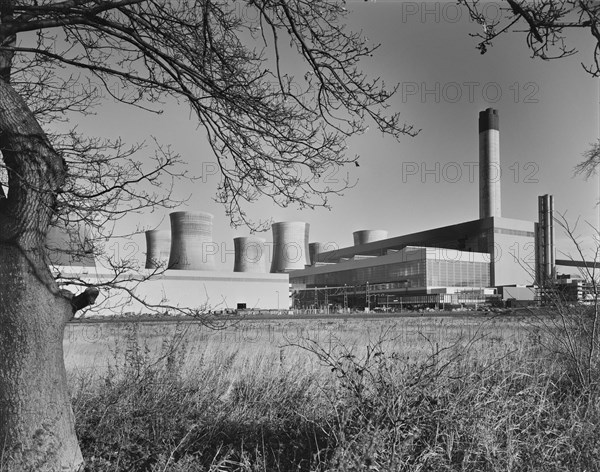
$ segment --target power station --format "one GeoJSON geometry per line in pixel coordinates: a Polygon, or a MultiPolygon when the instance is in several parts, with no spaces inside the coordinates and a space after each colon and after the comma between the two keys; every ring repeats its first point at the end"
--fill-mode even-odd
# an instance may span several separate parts
{"type": "MultiPolygon", "coordinates": [[[[146,270],[165,269],[159,280],[145,281],[138,289],[156,298],[178,296],[183,304],[203,299],[207,305],[225,304],[229,308],[242,307],[273,308],[286,309],[291,305],[295,308],[314,308],[332,303],[347,309],[386,305],[392,307],[405,304],[480,303],[490,297],[518,298],[517,293],[532,294],[531,288],[519,293],[520,288],[536,283],[542,285],[556,279],[556,264],[555,249],[553,196],[539,196],[538,222],[506,218],[501,213],[500,124],[498,110],[489,108],[479,113],[478,127],[479,139],[479,219],[390,238],[384,229],[363,229],[352,233],[353,246],[333,248],[328,244],[309,242],[309,224],[301,221],[275,222],[272,226],[272,245],[257,236],[237,237],[233,240],[235,257],[232,272],[215,271],[214,244],[212,239],[213,215],[200,211],[178,211],[170,214],[171,231],[153,230],[146,232],[146,270]]],[[[53,232],[47,247],[55,249],[57,238],[53,232]]]]}
{"type": "MultiPolygon", "coordinates": [[[[479,113],[478,127],[479,139],[479,219],[405,235],[388,238],[385,230],[361,230],[353,233],[354,245],[329,251],[315,251],[311,258],[311,266],[290,273],[290,281],[295,291],[296,303],[304,307],[315,306],[319,301],[319,292],[327,293],[329,301],[343,302],[344,306],[371,307],[372,303],[382,305],[457,303],[482,302],[491,294],[496,292],[501,296],[509,292],[514,295],[515,290],[504,290],[504,287],[530,285],[541,277],[546,281],[554,275],[552,214],[551,199],[540,197],[540,205],[545,205],[540,212],[539,230],[534,222],[503,217],[501,209],[500,124],[498,110],[489,108],[479,113]]],[[[525,293],[529,297],[532,291],[525,293]]]]}

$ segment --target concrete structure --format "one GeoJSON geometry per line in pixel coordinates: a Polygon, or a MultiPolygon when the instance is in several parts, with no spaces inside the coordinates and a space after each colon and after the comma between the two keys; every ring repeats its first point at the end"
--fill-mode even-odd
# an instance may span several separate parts
{"type": "Polygon", "coordinates": [[[322,252],[324,252],[324,246],[322,243],[318,242],[311,242],[313,243],[309,243],[309,259],[310,265],[314,265],[316,261],[317,256],[322,252]]]}
{"type": "Polygon", "coordinates": [[[449,287],[484,288],[490,285],[489,274],[490,256],[484,253],[460,251],[452,249],[407,246],[400,250],[373,257],[362,258],[360,257],[342,261],[337,264],[317,267],[310,267],[290,273],[291,285],[318,286],[333,286],[377,284],[388,284],[387,289],[400,289],[406,292],[425,293],[429,290],[449,287]]]}
{"type": "MultiPolygon", "coordinates": [[[[290,304],[289,291],[289,278],[287,274],[273,274],[239,273],[216,271],[168,270],[158,276],[143,280],[153,272],[150,270],[143,270],[139,272],[119,275],[117,284],[131,290],[139,300],[144,300],[147,305],[131,298],[125,291],[117,289],[102,288],[96,304],[85,310],[86,316],[92,315],[163,314],[176,315],[187,309],[196,310],[200,313],[210,311],[233,310],[244,304],[248,310],[270,309],[288,310],[290,304]]],[[[74,277],[94,285],[101,284],[114,279],[115,274],[104,269],[68,267],[60,267],[59,270],[64,277],[74,277]]],[[[71,287],[72,291],[79,293],[82,287],[71,287]]]]}
{"type": "Polygon", "coordinates": [[[491,108],[489,108],[479,113],[479,216],[481,219],[489,217],[501,217],[501,175],[499,145],[499,118],[498,111],[491,108]]]}
{"type": "Polygon", "coordinates": [[[275,273],[288,272],[294,270],[302,269],[306,266],[310,265],[309,256],[308,240],[309,236],[309,224],[305,222],[293,221],[291,222],[277,222],[272,225],[273,241],[273,252],[270,272],[275,273]]]}
{"type": "Polygon", "coordinates": [[[250,236],[248,237],[240,237],[234,238],[234,247],[235,253],[234,268],[234,272],[266,273],[266,256],[265,238],[250,236]]]}
{"type": "Polygon", "coordinates": [[[537,289],[533,286],[504,286],[499,288],[499,294],[502,301],[506,302],[510,300],[525,301],[535,301],[537,294],[537,289]]]}
{"type": "Polygon", "coordinates": [[[390,238],[378,231],[354,232],[354,245],[330,251],[321,251],[316,255],[311,268],[292,272],[290,278],[293,286],[301,290],[322,289],[328,291],[333,286],[363,285],[368,298],[367,282],[387,287],[388,294],[400,298],[408,296],[411,290],[423,296],[431,296],[431,290],[449,293],[456,291],[485,289],[507,285],[532,285],[535,279],[536,253],[534,222],[501,217],[501,180],[499,146],[499,116],[497,110],[489,108],[479,113],[479,219],[448,226],[390,238]],[[406,258],[408,253],[417,254],[411,247],[417,247],[424,251],[455,251],[463,257],[485,257],[485,266],[452,264],[446,267],[461,268],[453,277],[442,276],[443,271],[432,278],[436,269],[429,267],[427,256],[420,256],[424,262],[413,275],[418,273],[420,278],[416,281],[405,273],[402,264],[396,265],[396,259],[406,258]],[[487,273],[474,284],[471,272],[479,273],[483,269],[487,273]],[[407,283],[405,293],[397,292],[402,283],[407,283]],[[428,265],[429,271],[425,271],[423,264],[428,265]]]}
{"type": "Polygon", "coordinates": [[[376,241],[387,239],[389,233],[385,230],[361,230],[353,232],[353,237],[354,245],[356,246],[376,241]]]}
{"type": "MultiPolygon", "coordinates": [[[[147,250],[146,263],[151,268],[117,275],[107,268],[95,267],[93,257],[89,257],[81,263],[76,263],[62,252],[58,253],[63,258],[54,266],[55,273],[61,275],[61,286],[76,293],[81,292],[81,285],[69,285],[69,279],[101,286],[100,295],[95,305],[83,311],[85,315],[95,315],[186,314],[239,309],[254,310],[288,310],[290,303],[289,278],[287,274],[266,274],[265,240],[257,237],[236,238],[237,267],[244,273],[214,271],[212,257],[216,252],[212,238],[212,215],[202,212],[175,212],[170,215],[171,231],[146,231],[147,250]],[[157,263],[168,260],[171,267],[158,275],[154,274],[157,263]],[[209,270],[195,270],[199,266],[209,270]]],[[[68,238],[66,233],[52,231],[49,240],[50,246],[72,251],[75,243],[68,238]]]]}
{"type": "Polygon", "coordinates": [[[563,303],[574,302],[594,302],[594,285],[580,276],[571,274],[561,274],[556,277],[554,287],[555,293],[553,294],[554,302],[558,301],[563,303]]]}
{"type": "Polygon", "coordinates": [[[169,261],[171,246],[171,231],[167,230],[150,230],[145,232],[146,242],[146,259],[145,268],[149,269],[166,268],[169,261]]]}
{"type": "Polygon", "coordinates": [[[320,303],[319,290],[327,295],[328,301],[340,304],[343,296],[344,308],[353,307],[370,307],[377,299],[377,305],[383,302],[389,307],[411,299],[411,303],[436,303],[442,300],[438,295],[454,295],[463,294],[465,299],[474,298],[478,301],[484,296],[489,285],[490,265],[489,255],[484,253],[459,251],[451,249],[406,246],[400,250],[369,257],[359,256],[330,265],[311,267],[290,273],[290,281],[296,293],[296,304],[308,309],[320,303]]]}
{"type": "Polygon", "coordinates": [[[355,246],[319,253],[316,263],[338,263],[346,259],[355,259],[359,257],[379,257],[412,246],[435,247],[470,252],[488,253],[491,286],[513,285],[528,285],[533,283],[535,270],[535,231],[534,222],[501,217],[501,182],[499,146],[499,115],[497,110],[489,108],[479,113],[479,209],[480,219],[396,237],[358,241],[355,232],[355,246]]]}
{"type": "Polygon", "coordinates": [[[151,280],[141,284],[152,298],[162,293],[186,306],[219,306],[223,300],[228,308],[236,308],[237,303],[245,303],[247,307],[274,308],[276,294],[278,307],[284,308],[284,279],[292,282],[297,302],[308,305],[329,307],[332,300],[346,308],[352,305],[368,308],[383,301],[388,306],[405,303],[481,303],[499,287],[512,286],[501,293],[508,300],[517,300],[517,295],[529,297],[530,289],[520,290],[521,286],[532,285],[536,271],[554,275],[554,240],[551,197],[540,197],[540,222],[537,231],[533,222],[501,217],[500,196],[499,120],[497,111],[490,108],[479,113],[479,156],[480,160],[479,219],[389,238],[384,230],[365,230],[353,232],[353,246],[341,248],[332,243],[308,243],[309,224],[297,221],[272,224],[273,245],[270,274],[248,273],[254,271],[256,258],[247,256],[247,249],[252,244],[256,255],[259,249],[247,238],[236,238],[236,260],[233,273],[228,274],[204,271],[212,268],[212,215],[200,212],[176,212],[171,215],[172,235],[169,265],[176,269],[187,269],[191,272],[167,271],[164,287],[151,280]],[[207,296],[200,300],[200,291],[207,296]]]}
{"type": "Polygon", "coordinates": [[[169,262],[168,264],[169,268],[177,270],[214,270],[214,250],[212,236],[213,215],[209,213],[197,211],[179,211],[170,214],[171,228],[171,245],[169,262]]]}
{"type": "Polygon", "coordinates": [[[92,246],[85,227],[84,223],[73,223],[67,224],[61,221],[59,221],[49,228],[46,240],[46,249],[49,260],[52,265],[62,266],[91,267],[95,267],[95,259],[92,246]]]}
{"type": "Polygon", "coordinates": [[[535,226],[536,246],[536,283],[539,285],[546,285],[553,282],[556,276],[555,238],[554,221],[554,205],[553,196],[547,194],[538,197],[538,222],[535,226]]]}
{"type": "MultiPolygon", "coordinates": [[[[401,250],[408,246],[420,246],[434,248],[454,249],[459,251],[487,253],[490,266],[490,286],[506,285],[510,284],[527,285],[533,283],[535,256],[534,233],[534,222],[504,218],[489,217],[401,236],[394,237],[357,246],[352,246],[322,253],[317,256],[317,262],[338,263],[344,259],[356,259],[356,256],[381,256],[401,250]]],[[[292,273],[292,278],[296,275],[292,273]]]]}

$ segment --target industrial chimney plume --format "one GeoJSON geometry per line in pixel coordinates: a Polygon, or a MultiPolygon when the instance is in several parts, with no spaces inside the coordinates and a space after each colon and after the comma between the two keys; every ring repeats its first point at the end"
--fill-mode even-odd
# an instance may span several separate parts
{"type": "Polygon", "coordinates": [[[491,108],[489,108],[479,113],[479,218],[501,217],[501,176],[499,146],[499,118],[498,111],[491,108]]]}

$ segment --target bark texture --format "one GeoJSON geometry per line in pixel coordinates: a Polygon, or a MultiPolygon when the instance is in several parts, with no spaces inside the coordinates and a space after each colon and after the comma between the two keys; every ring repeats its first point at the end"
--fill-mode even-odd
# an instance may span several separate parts
{"type": "Polygon", "coordinates": [[[8,172],[8,192],[5,198],[0,198],[0,470],[10,472],[41,471],[78,471],[83,461],[74,430],[74,419],[67,388],[63,354],[63,334],[66,321],[73,316],[73,304],[59,289],[49,270],[44,251],[44,244],[56,196],[64,181],[65,170],[63,160],[52,148],[45,134],[22,99],[7,82],[0,78],[0,150],[8,172]]]}
{"type": "Polygon", "coordinates": [[[73,311],[67,300],[53,293],[39,275],[37,269],[28,256],[17,248],[3,242],[0,247],[0,441],[3,446],[0,471],[77,471],[83,462],[74,429],[74,419],[68,393],[63,354],[63,332],[66,318],[73,311]]]}

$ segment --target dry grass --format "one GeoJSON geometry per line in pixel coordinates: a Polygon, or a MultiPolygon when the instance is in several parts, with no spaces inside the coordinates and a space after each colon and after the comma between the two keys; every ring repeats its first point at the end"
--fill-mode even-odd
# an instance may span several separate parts
{"type": "MultiPolygon", "coordinates": [[[[242,371],[252,364],[265,361],[289,364],[299,363],[304,370],[313,371],[315,367],[315,357],[290,345],[304,339],[315,340],[322,345],[341,344],[361,350],[385,331],[394,340],[389,346],[402,356],[413,358],[430,354],[437,344],[439,350],[456,343],[475,339],[472,352],[479,356],[514,350],[530,349],[534,335],[531,327],[518,318],[464,318],[432,317],[428,318],[415,318],[363,320],[359,319],[307,321],[300,320],[264,321],[245,321],[221,330],[214,330],[198,324],[141,323],[136,329],[139,340],[154,353],[162,346],[163,340],[184,333],[183,339],[186,346],[185,358],[186,368],[192,368],[204,359],[236,357],[234,369],[242,371]]],[[[115,323],[69,324],[65,336],[65,360],[68,371],[81,374],[89,371],[101,376],[110,363],[120,362],[125,339],[130,335],[131,324],[115,323]]]]}
{"type": "Polygon", "coordinates": [[[170,325],[162,324],[69,326],[65,341],[65,355],[72,382],[77,426],[89,471],[160,471],[183,472],[217,470],[269,471],[440,470],[594,470],[600,457],[597,398],[573,394],[561,371],[562,366],[546,356],[542,348],[543,332],[517,318],[411,318],[395,320],[269,321],[244,322],[217,332],[197,325],[170,325]]]}

